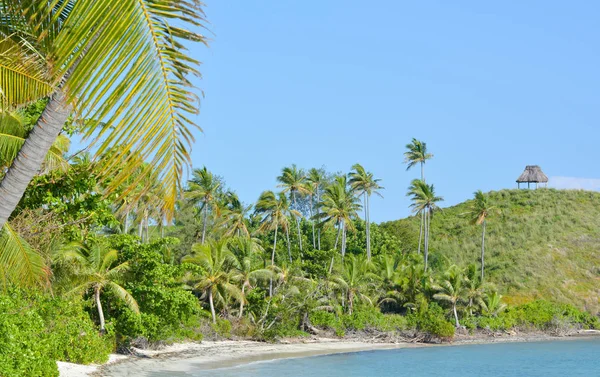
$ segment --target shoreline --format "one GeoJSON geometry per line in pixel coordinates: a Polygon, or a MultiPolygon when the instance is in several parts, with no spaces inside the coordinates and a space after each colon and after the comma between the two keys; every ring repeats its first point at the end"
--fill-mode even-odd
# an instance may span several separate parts
{"type": "Polygon", "coordinates": [[[111,355],[109,361],[102,365],[81,365],[62,362],[58,362],[61,377],[113,376],[115,377],[135,375],[141,370],[155,370],[169,366],[169,370],[185,372],[189,366],[179,365],[179,369],[172,369],[173,361],[184,360],[193,361],[194,370],[203,369],[207,370],[233,367],[258,362],[346,353],[393,349],[419,348],[519,342],[564,341],[600,336],[600,331],[579,331],[579,332],[563,336],[555,336],[542,333],[457,335],[452,342],[438,344],[402,342],[388,342],[363,337],[342,339],[320,338],[298,339],[285,340],[279,343],[269,343],[245,340],[204,341],[200,343],[177,343],[158,350],[146,350],[134,349],[134,355],[111,355]]]}

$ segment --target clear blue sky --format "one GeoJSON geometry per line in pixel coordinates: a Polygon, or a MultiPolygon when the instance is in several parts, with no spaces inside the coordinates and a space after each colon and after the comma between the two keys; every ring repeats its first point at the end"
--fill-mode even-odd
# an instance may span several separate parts
{"type": "Polygon", "coordinates": [[[205,93],[198,122],[204,130],[193,147],[194,166],[205,166],[225,179],[246,203],[253,202],[264,189],[275,189],[275,179],[282,167],[294,163],[305,168],[326,166],[329,171],[346,171],[357,161],[383,180],[385,199],[373,199],[372,218],[376,221],[392,220],[409,215],[406,188],[419,171],[406,172],[403,160],[404,145],[414,137],[424,140],[435,157],[425,168],[428,181],[435,184],[437,192],[446,199],[444,205],[452,205],[471,197],[477,188],[485,191],[516,187],[515,180],[527,164],[540,164],[555,186],[600,188],[599,171],[600,30],[598,26],[600,3],[593,1],[513,1],[493,2],[471,1],[275,1],[207,0],[206,12],[213,38],[210,48],[193,51],[194,56],[203,61],[201,86],[205,93]]]}

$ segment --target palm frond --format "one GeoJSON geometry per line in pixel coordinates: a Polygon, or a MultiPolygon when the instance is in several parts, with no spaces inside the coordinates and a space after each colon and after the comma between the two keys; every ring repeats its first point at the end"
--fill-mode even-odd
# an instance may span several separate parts
{"type": "Polygon", "coordinates": [[[45,78],[45,62],[26,41],[13,34],[9,36],[5,36],[0,42],[0,107],[7,109],[13,109],[24,105],[51,94],[52,88],[46,76],[45,78]]]}
{"type": "Polygon", "coordinates": [[[49,277],[49,269],[46,265],[42,256],[38,253],[6,223],[0,233],[0,276],[4,282],[10,281],[19,285],[28,286],[33,286],[40,285],[47,281],[49,277]]]}
{"type": "Polygon", "coordinates": [[[108,282],[107,287],[119,298],[133,311],[138,314],[140,313],[138,304],[137,302],[130,293],[118,284],[114,282],[108,282]]]}

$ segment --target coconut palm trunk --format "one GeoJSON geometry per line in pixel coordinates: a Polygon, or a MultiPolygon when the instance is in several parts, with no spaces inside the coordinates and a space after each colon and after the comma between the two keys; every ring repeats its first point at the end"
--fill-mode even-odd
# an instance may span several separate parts
{"type": "Polygon", "coordinates": [[[127,210],[125,216],[124,233],[127,234],[129,233],[129,221],[130,223],[129,214],[129,210],[127,210]]]}
{"type": "Polygon", "coordinates": [[[371,253],[370,230],[370,196],[366,194],[366,231],[367,251],[367,257],[370,262],[371,259],[371,253]]]}
{"type": "Polygon", "coordinates": [[[138,237],[139,237],[141,242],[143,242],[143,219],[140,219],[140,221],[138,225],[138,237]]]}
{"type": "Polygon", "coordinates": [[[481,255],[481,279],[483,283],[484,277],[484,265],[485,245],[485,239],[486,225],[486,221],[484,218],[482,225],[482,236],[481,255]]]}
{"type": "Polygon", "coordinates": [[[289,226],[287,226],[286,229],[286,235],[287,243],[288,255],[290,263],[292,263],[291,246],[289,230],[289,226]]]}
{"type": "Polygon", "coordinates": [[[26,139],[18,154],[0,183],[0,229],[3,227],[21,199],[29,183],[38,172],[50,148],[60,133],[64,124],[72,111],[72,107],[67,103],[65,94],[61,89],[52,94],[48,103],[37,123],[26,139]]]}
{"type": "Polygon", "coordinates": [[[424,211],[421,211],[421,217],[420,228],[419,237],[418,250],[418,254],[420,254],[421,250],[421,246],[423,241],[424,225],[424,220],[425,216],[424,211]]]}
{"type": "MultiPolygon", "coordinates": [[[[418,252],[420,254],[421,249],[423,232],[425,219],[425,214],[423,211],[421,214],[421,220],[419,237],[418,252]]],[[[421,170],[421,179],[424,183],[425,182],[424,169],[424,163],[422,160],[420,164],[421,170]]]]}
{"type": "Polygon", "coordinates": [[[313,216],[314,208],[313,210],[314,204],[314,198],[312,194],[310,196],[310,204],[309,208],[311,221],[312,225],[312,233],[313,249],[316,249],[316,245],[315,226],[315,222],[313,218],[313,216]]]}
{"type": "Polygon", "coordinates": [[[238,318],[242,318],[243,314],[244,306],[245,292],[246,284],[245,282],[242,286],[241,293],[242,293],[240,302],[240,306],[238,318]]]}
{"type": "MultiPolygon", "coordinates": [[[[319,208],[320,198],[319,190],[317,187],[316,201],[317,199],[317,218],[319,218],[320,214],[320,206],[319,208]]],[[[320,226],[317,230],[317,245],[319,250],[321,250],[321,231],[320,226]]]]}
{"type": "MultiPolygon", "coordinates": [[[[272,254],[271,259],[271,266],[274,266],[275,251],[276,249],[277,239],[278,227],[276,224],[274,239],[272,254]]],[[[270,279],[269,292],[269,297],[272,297],[273,293],[273,280],[272,275],[270,279]]]]}
{"type": "Polygon", "coordinates": [[[346,225],[344,220],[342,223],[342,243],[341,247],[342,263],[343,261],[345,256],[346,246],[346,225]]]}
{"type": "Polygon", "coordinates": [[[211,286],[208,290],[209,301],[211,312],[213,323],[216,323],[216,314],[214,306],[213,297],[213,293],[212,288],[211,286]]]}
{"type": "Polygon", "coordinates": [[[453,312],[455,319],[455,325],[457,329],[458,327],[459,329],[460,325],[457,313],[456,302],[453,302],[453,312]]]}
{"type": "Polygon", "coordinates": [[[425,213],[424,222],[424,271],[427,271],[428,265],[428,261],[429,239],[429,222],[430,214],[428,209],[426,208],[424,212],[425,213]]]}
{"type": "Polygon", "coordinates": [[[342,227],[341,229],[341,223],[340,223],[336,237],[336,240],[334,246],[334,250],[337,250],[338,243],[340,236],[342,227]]]}
{"type": "MultiPolygon", "coordinates": [[[[300,220],[299,216],[296,216],[296,220],[298,237],[299,246],[301,254],[302,254],[303,249],[302,242],[300,226],[300,220]]],[[[294,207],[295,207],[297,211],[296,191],[292,191],[292,198],[294,207]]]]}
{"type": "Polygon", "coordinates": [[[205,203],[203,219],[203,226],[202,235],[201,244],[204,244],[205,242],[206,228],[207,220],[208,204],[205,203]]]}
{"type": "Polygon", "coordinates": [[[94,297],[98,312],[100,324],[100,332],[103,333],[105,332],[105,320],[103,312],[103,310],[100,298],[100,288],[101,287],[97,286],[94,289],[94,297]]]}

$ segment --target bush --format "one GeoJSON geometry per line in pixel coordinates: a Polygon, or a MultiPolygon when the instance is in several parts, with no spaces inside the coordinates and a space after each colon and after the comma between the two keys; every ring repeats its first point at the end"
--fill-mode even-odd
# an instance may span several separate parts
{"type": "Polygon", "coordinates": [[[213,330],[214,330],[216,334],[224,338],[231,338],[231,332],[232,326],[230,321],[223,319],[217,318],[217,322],[212,324],[211,326],[213,330]]]}
{"type": "Polygon", "coordinates": [[[114,348],[114,337],[111,332],[104,336],[100,336],[80,301],[70,301],[48,297],[38,293],[29,293],[11,289],[6,295],[0,295],[0,375],[4,377],[31,376],[58,376],[56,360],[80,363],[103,362],[107,360],[109,354],[114,348]]]}
{"type": "MultiPolygon", "coordinates": [[[[132,339],[143,337],[152,343],[160,341],[172,341],[184,339],[191,339],[198,340],[201,336],[198,331],[202,309],[198,300],[190,291],[184,290],[181,286],[180,280],[187,270],[195,267],[186,265],[174,265],[170,264],[171,249],[178,243],[175,239],[166,238],[147,244],[139,244],[136,238],[128,235],[112,236],[109,241],[111,246],[119,250],[122,261],[127,261],[130,267],[126,275],[125,287],[137,301],[141,312],[140,316],[135,315],[118,300],[111,300],[115,309],[114,315],[117,319],[116,330],[119,335],[120,342],[128,343],[132,339]]],[[[110,292],[106,295],[110,300],[110,292]]]]}
{"type": "Polygon", "coordinates": [[[51,348],[49,356],[56,360],[71,362],[80,364],[103,363],[107,361],[109,354],[115,350],[115,340],[113,328],[109,323],[105,336],[101,336],[80,302],[73,302],[54,299],[48,299],[39,308],[40,314],[46,323],[46,331],[50,338],[51,348]]]}
{"type": "Polygon", "coordinates": [[[408,316],[407,323],[413,325],[422,331],[439,338],[446,339],[452,338],[455,333],[455,329],[454,325],[446,320],[444,311],[440,306],[435,303],[431,303],[422,306],[416,313],[412,313],[408,316]]]}
{"type": "Polygon", "coordinates": [[[538,300],[529,303],[512,307],[495,317],[488,317],[484,316],[476,318],[477,327],[494,331],[507,330],[514,328],[519,328],[525,330],[557,331],[566,330],[574,328],[595,329],[600,328],[600,320],[596,317],[587,312],[582,311],[569,304],[560,304],[542,300],[538,300]]]}
{"type": "Polygon", "coordinates": [[[388,332],[407,329],[407,322],[405,317],[393,314],[382,314],[376,307],[368,306],[364,306],[356,309],[351,315],[347,314],[343,315],[342,319],[344,326],[347,330],[375,330],[384,332],[388,332]]]}

